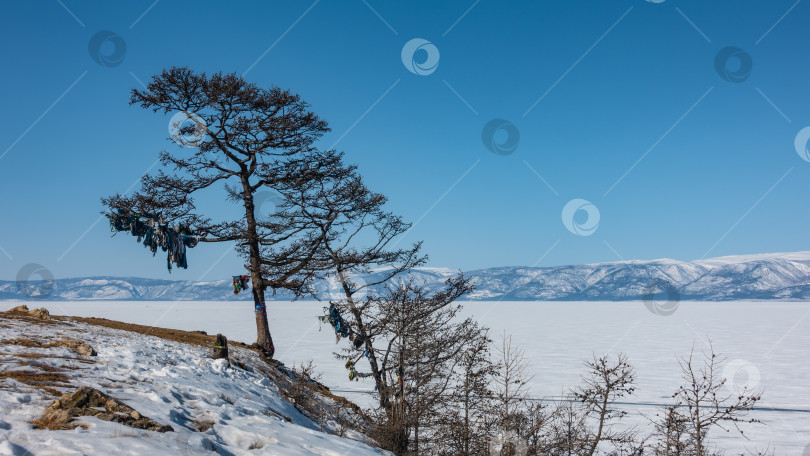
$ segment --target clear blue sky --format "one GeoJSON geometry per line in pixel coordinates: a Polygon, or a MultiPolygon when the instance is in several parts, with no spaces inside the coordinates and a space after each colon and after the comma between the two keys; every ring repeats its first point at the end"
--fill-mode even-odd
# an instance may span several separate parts
{"type": "MultiPolygon", "coordinates": [[[[189,269],[167,273],[164,256],[153,257],[130,236],[111,237],[106,219],[99,222],[99,196],[126,191],[156,159],[160,150],[176,147],[166,139],[169,117],[128,106],[129,90],[167,66],[187,65],[200,72],[234,71],[263,86],[277,85],[301,94],[334,130],[319,145],[344,150],[375,190],[390,196],[390,208],[417,224],[402,242],[422,240],[431,265],[467,270],[508,265],[552,265],[667,257],[687,260],[710,256],[809,249],[810,164],[797,154],[793,139],[810,121],[810,2],[670,0],[657,3],[642,0],[505,2],[491,0],[446,2],[341,1],[233,2],[168,1],[95,2],[63,1],[4,1],[0,24],[3,70],[0,88],[0,279],[12,279],[26,263],[42,263],[56,278],[98,275],[214,280],[242,272],[240,259],[224,245],[203,245],[189,252],[189,269]],[[438,66],[428,75],[413,74],[402,62],[402,47],[413,38],[429,40],[439,52],[438,66]],[[561,220],[564,206],[573,199],[584,199],[598,209],[599,225],[586,236],[574,235],[561,220]],[[493,119],[506,119],[520,133],[516,150],[507,156],[490,152],[482,140],[482,129],[493,119]],[[127,45],[117,66],[99,65],[87,52],[92,37],[107,29],[127,45]],[[750,73],[736,56],[725,67],[731,74],[744,73],[742,82],[725,81],[715,68],[715,56],[726,46],[739,47],[752,61],[750,73]]],[[[229,212],[228,201],[213,197],[205,201],[213,211],[229,212]]],[[[588,228],[586,211],[580,209],[568,226],[588,228]]],[[[117,50],[110,39],[101,48],[102,57],[117,50]]],[[[509,133],[496,128],[495,143],[507,141],[509,133]]],[[[423,47],[413,58],[418,64],[428,56],[423,47]]]]}

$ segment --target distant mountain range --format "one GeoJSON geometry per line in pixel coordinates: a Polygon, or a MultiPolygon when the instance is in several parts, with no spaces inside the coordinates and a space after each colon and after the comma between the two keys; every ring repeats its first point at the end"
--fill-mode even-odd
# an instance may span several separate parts
{"type": "MultiPolygon", "coordinates": [[[[726,300],[810,300],[810,252],[796,252],[724,257],[694,261],[681,261],[666,259],[644,261],[640,260],[569,266],[543,267],[500,267],[465,272],[478,286],[465,300],[544,300],[567,301],[601,300],[608,301],[640,300],[654,295],[658,299],[677,296],[681,300],[721,301],[726,300]]],[[[204,282],[178,281],[138,278],[89,277],[85,278],[57,279],[50,287],[30,284],[24,294],[15,281],[0,281],[0,299],[39,299],[65,301],[98,300],[188,300],[215,301],[251,300],[253,295],[248,291],[234,296],[230,280],[204,282]]],[[[418,268],[409,275],[433,289],[457,271],[439,268],[418,268]]],[[[326,282],[318,287],[320,298],[328,299],[332,287],[326,282]]],[[[371,283],[385,271],[378,271],[362,278],[371,283]]],[[[290,294],[283,293],[267,299],[290,300],[290,294]]]]}

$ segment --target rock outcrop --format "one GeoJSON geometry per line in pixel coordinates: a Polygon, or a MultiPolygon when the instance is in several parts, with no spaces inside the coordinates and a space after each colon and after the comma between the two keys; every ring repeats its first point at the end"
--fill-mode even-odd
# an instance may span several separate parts
{"type": "Polygon", "coordinates": [[[8,310],[8,312],[15,313],[23,313],[33,317],[42,319],[46,320],[50,320],[51,318],[49,311],[45,308],[42,308],[31,310],[30,311],[26,305],[21,305],[8,310]]]}
{"type": "Polygon", "coordinates": [[[75,391],[64,395],[45,410],[41,418],[33,422],[35,428],[60,429],[72,429],[79,425],[73,421],[76,416],[93,416],[101,420],[119,423],[138,429],[161,432],[175,431],[170,425],[162,425],[147,417],[143,416],[138,412],[120,401],[100,391],[90,387],[82,386],[75,391]]]}

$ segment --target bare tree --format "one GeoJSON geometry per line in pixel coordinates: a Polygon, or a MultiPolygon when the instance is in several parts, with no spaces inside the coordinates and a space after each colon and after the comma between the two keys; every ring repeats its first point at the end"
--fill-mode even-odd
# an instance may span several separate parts
{"type": "Polygon", "coordinates": [[[653,422],[653,437],[654,441],[651,446],[651,452],[656,455],[663,456],[690,456],[696,453],[694,442],[688,438],[688,421],[687,417],[680,413],[675,406],[668,406],[663,408],[662,412],[659,416],[659,420],[653,422]]]}
{"type": "Polygon", "coordinates": [[[490,359],[490,349],[492,342],[483,330],[481,336],[463,350],[459,357],[457,368],[457,380],[453,381],[452,389],[444,403],[439,417],[440,425],[437,433],[444,437],[439,447],[441,454],[467,456],[485,454],[488,450],[493,422],[490,418],[491,405],[493,392],[490,385],[497,369],[490,359]]]}
{"type": "Polygon", "coordinates": [[[610,357],[605,355],[601,357],[586,361],[587,373],[583,378],[583,384],[572,391],[573,396],[583,404],[585,417],[589,422],[594,423],[592,427],[588,432],[585,455],[590,456],[594,455],[602,442],[606,442],[615,447],[633,445],[634,437],[632,431],[617,431],[613,426],[625,416],[628,412],[616,408],[615,403],[634,392],[635,373],[625,354],[619,354],[615,362],[611,362],[610,357]]]}
{"type": "Polygon", "coordinates": [[[574,398],[569,395],[561,399],[553,410],[548,430],[549,437],[545,453],[555,456],[579,456],[589,451],[587,420],[580,403],[574,398]]]}
{"type": "Polygon", "coordinates": [[[175,67],[153,76],[145,90],[132,89],[130,103],[155,111],[182,113],[181,118],[193,120],[193,124],[184,126],[178,121],[176,140],[185,147],[178,153],[162,152],[160,156],[162,167],[157,173],[143,176],[140,190],[131,196],[117,194],[101,200],[112,215],[151,214],[169,224],[182,222],[193,227],[201,242],[235,242],[238,251],[246,260],[256,309],[257,345],[265,355],[272,357],[274,350],[265,308],[265,290],[287,288],[299,291],[305,281],[300,275],[312,258],[314,244],[295,240],[307,227],[299,225],[287,225],[264,219],[257,211],[257,193],[281,184],[288,160],[311,152],[314,141],[329,130],[326,123],[309,110],[309,105],[297,95],[276,87],[263,89],[234,74],[217,73],[209,77],[186,68],[175,67]],[[215,222],[199,213],[193,197],[216,184],[225,186],[227,196],[242,205],[244,214],[236,219],[215,222]]]}
{"type": "Polygon", "coordinates": [[[752,410],[761,397],[761,392],[755,391],[746,386],[743,390],[736,393],[724,391],[727,380],[717,371],[724,360],[714,350],[710,343],[709,351],[703,354],[703,363],[699,366],[693,348],[688,357],[682,358],[679,362],[682,372],[683,383],[672,396],[675,400],[675,406],[667,410],[663,422],[659,427],[667,431],[664,444],[680,451],[694,450],[687,453],[701,456],[710,454],[707,444],[709,434],[712,429],[717,428],[728,432],[733,428],[744,436],[739,424],[746,423],[759,423],[756,419],[745,417],[746,413],[752,410]],[[682,437],[687,437],[689,442],[683,442],[682,437]]]}
{"type": "MultiPolygon", "coordinates": [[[[314,167],[307,161],[298,161],[294,170],[282,181],[292,183],[280,190],[294,207],[284,215],[285,224],[311,227],[311,241],[308,245],[316,247],[307,270],[316,273],[334,285],[325,298],[334,302],[341,312],[348,312],[353,318],[353,327],[361,342],[357,348],[361,353],[367,350],[373,378],[379,388],[385,384],[377,357],[378,353],[372,345],[373,336],[366,327],[364,317],[368,319],[372,303],[361,298],[376,286],[382,285],[399,274],[425,262],[426,258],[419,253],[420,242],[407,249],[388,249],[394,238],[406,232],[411,227],[398,216],[384,210],[385,197],[368,189],[354,166],[343,165],[341,154],[331,151],[317,153],[322,164],[314,167]],[[386,269],[377,279],[367,283],[357,279],[375,268],[386,269]],[[323,169],[325,165],[331,170],[317,179],[307,177],[315,170],[323,169]],[[360,245],[361,240],[369,240],[368,245],[360,245]]],[[[322,294],[312,286],[306,291],[320,298],[322,294]]]]}
{"type": "Polygon", "coordinates": [[[471,319],[456,319],[460,307],[453,302],[472,289],[472,283],[461,275],[448,279],[444,285],[431,290],[401,275],[426,262],[426,257],[420,254],[421,242],[404,249],[396,249],[394,239],[404,234],[411,226],[398,216],[383,209],[387,198],[366,188],[356,168],[342,163],[342,155],[333,151],[311,153],[331,169],[316,180],[308,177],[314,170],[324,169],[323,164],[313,168],[310,161],[300,160],[279,181],[291,184],[277,187],[291,205],[284,213],[285,225],[306,226],[311,245],[316,247],[306,270],[331,284],[327,294],[313,286],[308,290],[317,297],[329,300],[343,321],[340,334],[349,337],[352,343],[336,356],[357,370],[349,371],[358,378],[371,377],[375,383],[380,408],[384,410],[385,446],[402,455],[406,451],[419,452],[419,441],[427,436],[424,426],[432,427],[435,408],[447,390],[458,355],[481,332],[471,319]],[[365,359],[368,363],[368,373],[358,363],[365,359]]]}
{"type": "Polygon", "coordinates": [[[492,382],[494,392],[491,416],[495,421],[492,449],[496,447],[499,454],[510,455],[514,453],[518,443],[523,443],[521,432],[521,422],[525,417],[524,413],[529,392],[527,385],[533,377],[528,373],[528,364],[523,347],[512,346],[512,337],[504,332],[496,352],[497,361],[492,382]]]}
{"type": "Polygon", "coordinates": [[[386,295],[366,300],[374,306],[366,308],[368,315],[363,330],[372,336],[372,346],[378,351],[379,367],[383,381],[376,387],[389,421],[401,423],[408,454],[419,455],[423,450],[431,451],[439,446],[437,429],[441,427],[441,412],[448,404],[453,386],[457,383],[460,371],[459,364],[463,359],[462,355],[469,347],[478,345],[483,332],[473,320],[459,318],[460,305],[453,302],[473,287],[468,280],[460,276],[448,280],[444,288],[432,292],[411,280],[389,286],[386,295]]]}

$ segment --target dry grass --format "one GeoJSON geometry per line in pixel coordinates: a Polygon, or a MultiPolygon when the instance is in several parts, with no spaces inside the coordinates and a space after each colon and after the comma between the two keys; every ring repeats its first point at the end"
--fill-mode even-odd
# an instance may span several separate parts
{"type": "MultiPolygon", "coordinates": [[[[88,356],[95,356],[95,351],[87,344],[80,340],[72,338],[66,338],[50,341],[46,343],[40,340],[18,338],[14,339],[9,339],[0,341],[1,344],[23,346],[29,348],[40,348],[45,349],[57,347],[65,347],[72,350],[78,354],[88,356]],[[79,347],[84,347],[87,351],[83,352],[79,347]]],[[[80,360],[80,358],[66,358],[69,359],[75,359],[80,360]]]]}
{"type": "Polygon", "coordinates": [[[151,437],[147,434],[138,433],[134,430],[126,430],[123,426],[114,431],[111,436],[112,438],[131,437],[140,437],[138,438],[147,437],[151,437]]]}
{"type": "MultiPolygon", "coordinates": [[[[155,336],[167,340],[208,347],[212,347],[216,337],[212,335],[208,335],[197,331],[186,331],[133,324],[99,318],[71,317],[65,317],[71,320],[88,324],[133,332],[141,334],[155,336]]],[[[234,345],[249,348],[245,344],[228,340],[230,345],[234,345]]]]}
{"type": "Polygon", "coordinates": [[[209,419],[194,419],[193,424],[197,432],[204,432],[214,427],[215,422],[209,419]]]}
{"type": "MultiPolygon", "coordinates": [[[[51,315],[52,320],[43,320],[27,316],[26,314],[15,312],[0,312],[0,319],[23,320],[29,323],[39,325],[56,325],[72,321],[121,330],[158,337],[166,340],[206,347],[213,347],[216,336],[207,334],[203,331],[188,331],[133,324],[101,318],[66,316],[51,315]]],[[[229,346],[235,346],[254,351],[260,353],[254,346],[228,339],[229,346]]],[[[281,363],[272,359],[269,364],[277,368],[281,363]]]]}
{"type": "Polygon", "coordinates": [[[47,326],[52,325],[59,325],[62,323],[58,320],[53,320],[55,319],[47,320],[32,316],[30,314],[18,312],[10,312],[0,312],[3,318],[11,320],[25,321],[32,324],[47,326]]]}
{"type": "MultiPolygon", "coordinates": [[[[95,364],[98,362],[92,359],[55,355],[39,353],[19,353],[15,354],[0,352],[0,356],[8,357],[4,359],[0,359],[0,362],[13,362],[22,365],[28,365],[31,363],[23,360],[27,359],[62,359],[74,361],[83,364],[95,364]]],[[[83,369],[81,366],[63,365],[63,369],[78,370],[83,369]]]]}
{"type": "Polygon", "coordinates": [[[8,345],[16,345],[31,348],[46,348],[42,342],[37,340],[31,339],[15,338],[17,339],[7,339],[0,341],[0,343],[8,345]]]}
{"type": "Polygon", "coordinates": [[[56,369],[48,366],[35,366],[40,369],[46,372],[39,372],[27,370],[12,370],[0,372],[0,380],[5,379],[12,379],[25,384],[44,391],[55,396],[61,396],[61,393],[53,387],[69,387],[68,377],[63,374],[56,369]]]}
{"type": "MultiPolygon", "coordinates": [[[[41,390],[53,396],[61,396],[61,392],[57,388],[63,388],[70,387],[69,378],[64,374],[65,370],[77,370],[82,368],[77,366],[64,366],[57,368],[36,361],[40,359],[61,359],[74,360],[85,363],[93,364],[95,361],[65,356],[27,352],[17,354],[1,353],[5,358],[1,361],[15,364],[29,369],[7,370],[0,373],[0,380],[11,379],[41,390]]],[[[28,348],[49,348],[65,345],[60,341],[44,341],[27,338],[1,340],[0,344],[21,346],[28,348]]],[[[44,422],[40,424],[49,429],[57,424],[44,422]]],[[[39,322],[47,322],[47,320],[33,320],[39,322]]]]}
{"type": "Polygon", "coordinates": [[[271,410],[264,410],[262,413],[267,416],[286,420],[288,422],[292,422],[292,418],[288,416],[284,415],[281,414],[271,410]]]}
{"type": "Polygon", "coordinates": [[[61,359],[77,359],[75,358],[66,356],[52,355],[40,353],[19,353],[15,354],[0,352],[0,356],[5,356],[21,358],[32,359],[48,358],[61,359]]]}
{"type": "Polygon", "coordinates": [[[85,430],[89,429],[87,425],[74,421],[66,421],[63,417],[55,415],[48,415],[29,421],[29,423],[33,425],[34,429],[41,430],[71,430],[80,427],[85,430]]]}

